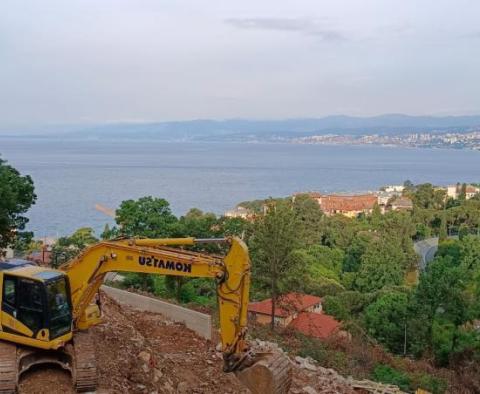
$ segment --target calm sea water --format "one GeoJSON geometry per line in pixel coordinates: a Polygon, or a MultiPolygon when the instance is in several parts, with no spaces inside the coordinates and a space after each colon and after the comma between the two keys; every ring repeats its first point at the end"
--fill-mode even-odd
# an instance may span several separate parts
{"type": "Polygon", "coordinates": [[[92,226],[100,233],[109,218],[94,209],[96,202],[115,209],[122,200],[149,195],[166,198],[170,203],[174,212],[179,215],[194,207],[221,214],[241,201],[276,196],[284,196],[300,191],[316,190],[325,192],[374,190],[383,185],[400,183],[407,179],[417,182],[431,182],[437,184],[480,181],[480,152],[470,151],[391,148],[386,147],[261,144],[139,142],[113,141],[70,141],[0,138],[0,154],[23,173],[33,176],[38,197],[37,204],[29,211],[30,227],[39,237],[69,234],[80,226],[92,226]]]}

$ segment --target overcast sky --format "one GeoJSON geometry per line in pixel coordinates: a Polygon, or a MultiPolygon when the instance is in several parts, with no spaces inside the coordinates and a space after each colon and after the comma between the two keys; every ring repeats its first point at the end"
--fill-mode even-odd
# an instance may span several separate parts
{"type": "Polygon", "coordinates": [[[386,113],[431,114],[480,114],[480,1],[474,0],[204,0],[0,0],[0,128],[19,125],[129,121],[153,121],[233,117],[268,118],[317,117],[333,114],[370,115],[386,113]]]}

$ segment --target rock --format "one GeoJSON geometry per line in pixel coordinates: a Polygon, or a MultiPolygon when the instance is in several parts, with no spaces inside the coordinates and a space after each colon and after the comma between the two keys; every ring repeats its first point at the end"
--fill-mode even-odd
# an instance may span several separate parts
{"type": "Polygon", "coordinates": [[[171,384],[167,381],[168,382],[165,382],[164,386],[163,386],[165,390],[165,392],[170,393],[174,393],[174,390],[171,384]]]}
{"type": "Polygon", "coordinates": [[[159,369],[155,368],[154,367],[153,374],[153,379],[155,383],[159,381],[162,378],[163,374],[159,369]]]}
{"type": "Polygon", "coordinates": [[[214,362],[210,360],[205,361],[208,363],[206,364],[213,365],[214,363],[214,362]]]}
{"type": "Polygon", "coordinates": [[[141,351],[138,355],[138,359],[139,358],[143,361],[148,364],[150,361],[151,357],[150,353],[149,353],[145,351],[141,351]]]}
{"type": "Polygon", "coordinates": [[[309,394],[318,394],[316,390],[310,386],[306,386],[304,387],[303,388],[303,392],[309,394]]]}
{"type": "Polygon", "coordinates": [[[295,356],[294,360],[299,364],[302,364],[305,359],[299,356],[295,356]]]}
{"type": "Polygon", "coordinates": [[[309,370],[310,371],[317,371],[317,367],[313,364],[314,360],[310,358],[303,358],[299,356],[296,356],[295,358],[295,362],[297,363],[300,368],[309,370]]]}
{"type": "Polygon", "coordinates": [[[302,367],[305,369],[306,369],[310,371],[316,371],[317,369],[317,367],[306,360],[305,361],[302,367]]]}
{"type": "Polygon", "coordinates": [[[185,382],[180,382],[177,386],[177,393],[180,394],[184,394],[188,393],[189,388],[187,383],[185,382]]]}
{"type": "Polygon", "coordinates": [[[216,351],[219,352],[223,351],[222,350],[222,344],[220,343],[218,343],[216,347],[216,351]]]}

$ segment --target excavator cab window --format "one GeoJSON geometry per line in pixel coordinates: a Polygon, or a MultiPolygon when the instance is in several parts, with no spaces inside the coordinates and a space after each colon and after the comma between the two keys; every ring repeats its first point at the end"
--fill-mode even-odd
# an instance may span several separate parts
{"type": "Polygon", "coordinates": [[[31,330],[35,336],[38,331],[45,327],[44,290],[42,282],[24,278],[7,275],[4,275],[3,286],[3,295],[2,310],[20,322],[31,330]]]}
{"type": "Polygon", "coordinates": [[[35,336],[39,330],[45,327],[44,310],[44,301],[42,295],[43,291],[43,283],[27,279],[20,278],[18,282],[18,286],[20,297],[18,297],[18,314],[17,318],[31,330],[35,336]]]}
{"type": "Polygon", "coordinates": [[[50,333],[50,340],[67,333],[71,330],[72,321],[72,317],[69,290],[66,278],[67,277],[61,276],[46,283],[47,293],[47,299],[50,323],[49,325],[50,333]]]}
{"type": "Polygon", "coordinates": [[[10,277],[5,275],[3,282],[2,310],[10,315],[14,316],[16,319],[16,312],[17,314],[16,305],[16,277],[10,277]]]}

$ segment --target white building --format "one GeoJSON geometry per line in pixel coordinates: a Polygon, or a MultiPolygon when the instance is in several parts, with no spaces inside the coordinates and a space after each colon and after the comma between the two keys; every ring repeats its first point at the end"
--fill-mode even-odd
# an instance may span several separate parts
{"type": "Polygon", "coordinates": [[[247,219],[252,216],[252,212],[248,209],[246,208],[241,206],[237,206],[237,207],[231,210],[225,212],[224,215],[225,217],[234,218],[238,218],[247,219]]]}
{"type": "MultiPolygon", "coordinates": [[[[462,185],[458,184],[456,185],[451,185],[447,186],[447,196],[454,199],[460,198],[459,197],[462,191],[462,185]]],[[[480,193],[480,188],[476,187],[472,185],[466,185],[465,194],[465,198],[468,200],[475,196],[476,194],[480,193]]]]}
{"type": "Polygon", "coordinates": [[[385,192],[391,192],[402,193],[405,188],[403,185],[388,185],[383,188],[385,192]]]}
{"type": "Polygon", "coordinates": [[[7,260],[12,258],[14,257],[14,253],[13,249],[9,248],[8,248],[4,250],[1,250],[0,248],[0,260],[1,262],[2,258],[7,259],[7,260]]]}

